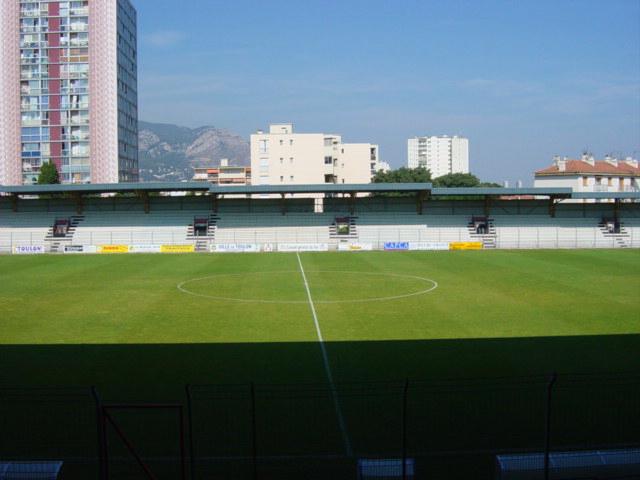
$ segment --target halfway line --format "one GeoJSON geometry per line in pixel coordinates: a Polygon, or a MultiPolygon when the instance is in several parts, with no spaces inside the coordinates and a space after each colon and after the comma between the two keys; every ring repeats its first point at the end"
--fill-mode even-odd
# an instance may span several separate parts
{"type": "Polygon", "coordinates": [[[350,457],[353,455],[352,448],[345,424],[344,419],[335,387],[322,334],[317,315],[304,269],[298,251],[296,255],[307,294],[308,300],[313,317],[317,335],[322,353],[323,361],[328,381],[329,381],[331,391],[340,429],[342,434],[343,439],[347,456],[350,457]]]}

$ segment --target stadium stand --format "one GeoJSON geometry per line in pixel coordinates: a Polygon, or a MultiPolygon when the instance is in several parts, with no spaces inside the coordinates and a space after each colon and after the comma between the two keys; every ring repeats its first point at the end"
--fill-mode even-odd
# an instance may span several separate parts
{"type": "MultiPolygon", "coordinates": [[[[282,193],[281,198],[264,198],[260,195],[226,198],[201,192],[203,186],[198,186],[199,191],[191,195],[167,196],[145,192],[104,196],[69,194],[59,197],[48,195],[42,198],[13,194],[0,196],[0,252],[9,253],[18,248],[30,248],[53,253],[63,251],[65,245],[193,245],[196,251],[208,251],[216,244],[327,244],[329,249],[337,249],[339,244],[350,243],[368,244],[374,249],[382,249],[387,242],[419,242],[423,243],[476,242],[487,248],[640,248],[640,204],[632,198],[566,200],[570,192],[544,192],[547,196],[503,198],[488,190],[451,189],[450,199],[441,188],[433,199],[421,190],[416,195],[392,196],[357,196],[351,192],[355,186],[345,186],[343,195],[330,194],[325,198],[292,198],[282,193]],[[460,197],[460,193],[475,194],[460,197]]],[[[409,188],[402,184],[389,190],[409,188]]],[[[132,188],[143,189],[144,184],[135,184],[132,188]]],[[[532,193],[525,188],[515,193],[532,193]]],[[[87,187],[102,191],[97,185],[87,187]]],[[[31,187],[15,187],[28,191],[31,187]]]]}

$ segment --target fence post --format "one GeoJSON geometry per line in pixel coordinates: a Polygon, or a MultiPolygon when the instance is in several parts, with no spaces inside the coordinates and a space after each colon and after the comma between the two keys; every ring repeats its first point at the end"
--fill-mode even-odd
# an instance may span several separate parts
{"type": "Polygon", "coordinates": [[[195,457],[193,435],[192,401],[191,388],[190,383],[185,386],[187,401],[187,415],[189,442],[190,473],[191,480],[195,480],[195,457]]]}
{"type": "Polygon", "coordinates": [[[545,431],[545,441],[544,464],[544,479],[549,480],[549,463],[550,449],[551,427],[551,407],[553,388],[557,379],[557,375],[554,371],[551,375],[547,384],[547,392],[546,407],[545,420],[546,424],[545,431]]]}
{"type": "Polygon", "coordinates": [[[405,381],[403,392],[402,422],[402,476],[403,480],[407,479],[407,470],[406,466],[407,462],[407,408],[408,392],[409,382],[408,377],[405,381]]]}
{"type": "Polygon", "coordinates": [[[105,454],[106,446],[104,442],[105,440],[105,433],[103,430],[104,426],[102,416],[102,403],[95,386],[91,386],[91,393],[95,403],[96,409],[96,422],[98,454],[98,467],[99,473],[98,478],[101,480],[106,480],[107,476],[106,473],[105,454]]]}
{"type": "Polygon", "coordinates": [[[253,381],[250,384],[251,416],[252,430],[252,452],[253,474],[253,479],[256,480],[257,478],[257,448],[256,415],[255,388],[253,381]]]}
{"type": "Polygon", "coordinates": [[[184,426],[184,415],[183,411],[184,409],[181,404],[179,407],[179,416],[180,426],[179,430],[180,440],[180,449],[181,471],[181,480],[186,480],[186,474],[185,453],[185,449],[184,426]]]}

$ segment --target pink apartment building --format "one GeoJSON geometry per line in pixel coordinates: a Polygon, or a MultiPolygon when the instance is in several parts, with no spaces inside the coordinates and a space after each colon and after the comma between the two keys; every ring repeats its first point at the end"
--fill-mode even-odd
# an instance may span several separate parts
{"type": "Polygon", "coordinates": [[[35,183],[43,162],[54,162],[63,183],[109,183],[138,181],[137,120],[137,26],[136,11],[129,0],[0,0],[0,185],[14,185],[35,183]]]}

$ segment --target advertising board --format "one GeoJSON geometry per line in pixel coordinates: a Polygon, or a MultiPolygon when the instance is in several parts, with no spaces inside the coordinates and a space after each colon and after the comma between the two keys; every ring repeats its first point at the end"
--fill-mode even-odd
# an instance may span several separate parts
{"type": "Polygon", "coordinates": [[[195,251],[195,245],[161,245],[160,249],[161,253],[190,253],[195,251]]]}
{"type": "Polygon", "coordinates": [[[68,254],[96,253],[97,253],[97,247],[93,245],[65,245],[63,251],[68,254]]]}
{"type": "Polygon", "coordinates": [[[154,244],[134,244],[129,247],[129,253],[161,253],[161,246],[154,244]]]}
{"type": "Polygon", "coordinates": [[[373,244],[369,243],[360,243],[355,242],[351,243],[338,243],[338,251],[369,251],[373,250],[373,244]]]}
{"type": "Polygon", "coordinates": [[[384,250],[409,250],[409,242],[385,242],[383,246],[384,250]]]}
{"type": "Polygon", "coordinates": [[[277,250],[280,252],[313,252],[328,251],[328,244],[324,243],[279,243],[277,246],[277,250]]]}
{"type": "Polygon", "coordinates": [[[45,249],[43,245],[18,245],[13,247],[13,254],[29,255],[27,254],[45,254],[45,249]]]}
{"type": "Polygon", "coordinates": [[[409,250],[449,250],[449,242],[409,242],[409,250]]]}
{"type": "Polygon", "coordinates": [[[97,252],[102,254],[119,253],[128,253],[129,251],[129,246],[127,245],[102,245],[97,247],[97,252]]]}
{"type": "Polygon", "coordinates": [[[450,250],[478,250],[483,248],[482,242],[452,242],[448,245],[450,250]]]}
{"type": "Polygon", "coordinates": [[[216,244],[210,246],[210,251],[218,253],[249,253],[260,252],[260,248],[258,244],[216,244]]]}

